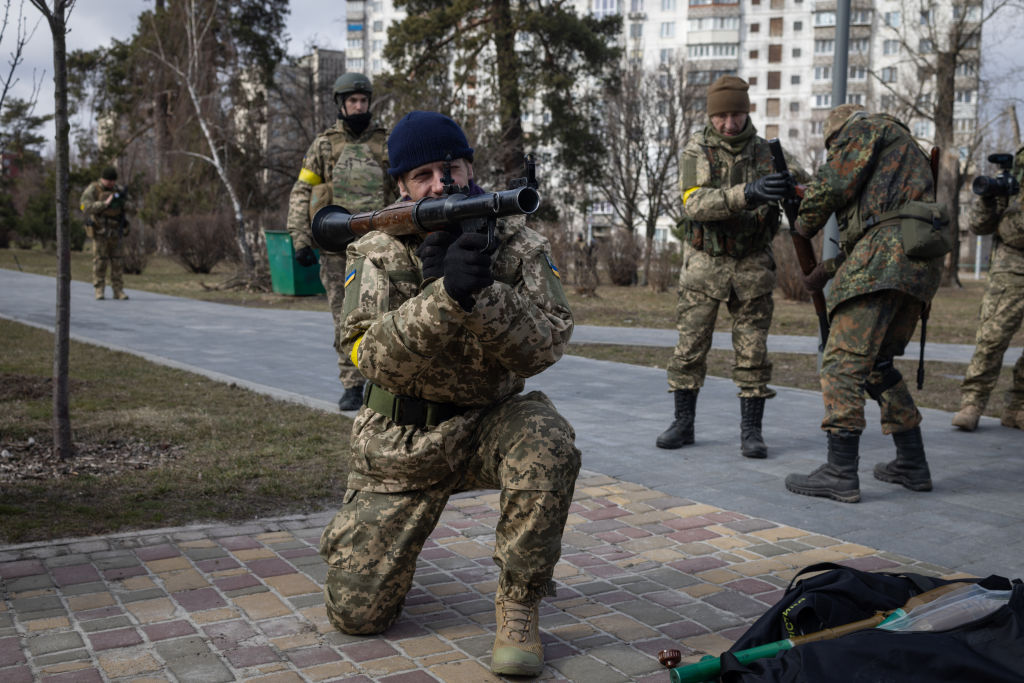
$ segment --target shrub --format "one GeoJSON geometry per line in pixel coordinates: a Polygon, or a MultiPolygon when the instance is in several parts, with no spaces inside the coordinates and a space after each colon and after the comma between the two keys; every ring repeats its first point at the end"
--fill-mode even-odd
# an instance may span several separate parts
{"type": "Polygon", "coordinates": [[[148,263],[149,258],[156,250],[156,236],[153,230],[141,224],[137,221],[132,221],[130,230],[124,241],[124,252],[123,256],[124,272],[138,275],[143,273],[148,263]]]}
{"type": "Polygon", "coordinates": [[[678,244],[665,242],[653,242],[649,285],[656,292],[665,292],[677,283],[682,265],[682,254],[678,244]]]}
{"type": "Polygon", "coordinates": [[[620,286],[628,286],[636,284],[637,278],[637,268],[642,251],[640,239],[633,231],[622,228],[615,228],[612,232],[607,244],[603,244],[609,278],[613,284],[620,286]]]}
{"type": "Polygon", "coordinates": [[[209,274],[217,264],[236,255],[236,246],[233,240],[234,224],[232,217],[226,213],[212,213],[210,214],[189,214],[171,217],[162,221],[161,230],[164,244],[172,257],[192,273],[209,274]]]}

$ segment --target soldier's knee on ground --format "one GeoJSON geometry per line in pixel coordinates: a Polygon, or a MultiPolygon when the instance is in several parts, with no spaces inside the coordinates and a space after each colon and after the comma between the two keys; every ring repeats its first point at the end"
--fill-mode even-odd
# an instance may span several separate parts
{"type": "Polygon", "coordinates": [[[324,587],[325,606],[329,620],[338,630],[351,635],[371,635],[383,632],[399,617],[406,595],[383,589],[377,577],[364,576],[343,571],[336,567],[329,567],[324,587]]]}

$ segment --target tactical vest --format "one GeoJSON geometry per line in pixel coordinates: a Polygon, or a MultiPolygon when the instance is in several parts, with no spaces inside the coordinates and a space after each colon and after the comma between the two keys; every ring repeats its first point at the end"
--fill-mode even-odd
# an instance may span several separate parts
{"type": "Polygon", "coordinates": [[[124,217],[124,213],[125,191],[123,187],[117,186],[111,189],[107,189],[98,181],[94,182],[95,190],[95,201],[99,202],[105,201],[107,197],[117,192],[121,198],[112,201],[110,206],[105,207],[89,217],[93,222],[108,226],[118,227],[121,223],[124,217]]]}
{"type": "MultiPolygon", "coordinates": [[[[684,218],[679,225],[684,240],[688,242],[696,249],[704,251],[712,256],[729,256],[733,258],[742,258],[762,251],[772,240],[777,233],[780,225],[780,209],[776,203],[751,210],[745,210],[720,221],[702,222],[684,218]]],[[[773,172],[770,152],[766,144],[756,142],[746,146],[728,169],[726,163],[714,152],[712,147],[701,145],[709,163],[710,175],[713,180],[724,179],[720,187],[728,187],[752,181],[756,178],[773,172]],[[753,167],[753,177],[748,177],[747,171],[753,167]]],[[[696,160],[689,156],[683,160],[682,187],[696,187],[696,160]]]]}
{"type": "MultiPolygon", "coordinates": [[[[950,252],[952,245],[949,229],[949,216],[945,205],[932,201],[912,200],[897,208],[878,215],[863,216],[861,196],[859,194],[841,210],[836,213],[840,239],[840,245],[845,253],[849,254],[860,239],[873,229],[885,225],[899,224],[905,253],[913,258],[931,258],[950,252]]],[[[867,118],[883,119],[902,128],[915,149],[928,161],[928,156],[913,139],[907,126],[897,119],[887,114],[877,114],[867,118]]],[[[875,162],[906,142],[902,137],[886,145],[875,158],[875,162]]]]}
{"type": "Polygon", "coordinates": [[[331,203],[341,206],[354,213],[372,210],[383,207],[386,168],[383,139],[382,135],[371,134],[368,139],[353,141],[343,131],[331,131],[328,135],[332,151],[331,155],[335,162],[332,170],[330,183],[332,198],[331,203]]]}

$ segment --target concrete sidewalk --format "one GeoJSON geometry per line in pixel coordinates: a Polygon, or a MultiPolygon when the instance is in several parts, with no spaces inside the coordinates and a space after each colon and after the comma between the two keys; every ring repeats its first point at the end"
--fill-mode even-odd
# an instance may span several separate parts
{"type": "MultiPolygon", "coordinates": [[[[694,653],[717,652],[770,604],[797,568],[827,558],[870,568],[910,567],[922,572],[1024,575],[1024,501],[1018,493],[1024,483],[1023,434],[987,417],[972,435],[951,429],[949,413],[927,409],[923,429],[936,491],[919,495],[870,478],[872,465],[892,458],[892,442],[871,429],[862,437],[862,504],[849,505],[788,494],[781,483],[787,472],[808,471],[824,460],[819,393],[781,388],[764,416],[770,459],[756,462],[738,456],[739,403],[730,381],[710,377],[698,403],[696,444],[676,452],[654,448],[654,438],[671,420],[671,405],[661,370],[568,356],[528,384],[547,393],[575,427],[585,463],[558,576],[561,595],[544,603],[549,677],[573,680],[667,680],[652,658],[656,649],[680,640],[694,653]]],[[[494,493],[454,499],[424,558],[404,618],[383,638],[347,639],[325,628],[316,587],[324,569],[313,549],[327,515],[259,522],[252,525],[202,527],[0,549],[5,602],[0,610],[0,681],[54,675],[73,680],[137,680],[139,676],[190,680],[209,667],[209,680],[316,680],[362,675],[369,681],[484,680],[493,625],[491,552],[494,493]],[[246,545],[241,556],[223,539],[235,537],[246,545]],[[276,599],[270,612],[248,603],[276,599]],[[214,602],[188,602],[196,590],[214,602]],[[153,600],[153,614],[132,605],[153,600]],[[236,636],[218,635],[218,623],[236,636]],[[161,558],[141,551],[156,546],[161,558]]],[[[72,336],[316,407],[335,410],[338,388],[329,314],[231,307],[131,290],[131,301],[93,301],[88,283],[72,283],[72,336]]],[[[0,270],[0,316],[50,329],[53,323],[54,279],[0,270]]],[[[588,341],[610,329],[579,327],[573,341],[588,341]]],[[[878,424],[877,408],[868,405],[868,422],[878,424]]],[[[610,328],[631,344],[629,328],[610,328]]]]}

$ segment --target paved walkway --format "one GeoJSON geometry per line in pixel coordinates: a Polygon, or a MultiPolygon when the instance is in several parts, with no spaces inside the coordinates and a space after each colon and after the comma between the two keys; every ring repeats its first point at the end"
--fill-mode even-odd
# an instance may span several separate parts
{"type": "MultiPolygon", "coordinates": [[[[671,418],[663,371],[568,356],[529,384],[546,391],[575,426],[584,463],[557,573],[559,592],[542,606],[547,662],[544,678],[594,681],[667,680],[653,657],[658,649],[680,642],[690,658],[723,649],[778,596],[796,568],[824,559],[870,569],[1024,576],[1023,434],[986,417],[973,435],[950,429],[948,412],[927,410],[923,427],[937,489],[919,495],[875,481],[868,473],[875,463],[892,457],[892,442],[871,431],[863,436],[861,505],[848,505],[788,494],[781,484],[785,473],[813,469],[823,458],[819,393],[782,388],[765,410],[769,460],[752,462],[738,456],[738,402],[731,382],[711,377],[700,397],[696,445],[673,453],[653,448],[653,437],[671,418]]],[[[424,553],[404,616],[387,634],[370,639],[337,634],[326,624],[318,588],[325,568],[313,549],[329,513],[232,525],[200,526],[0,548],[0,681],[40,680],[376,680],[401,682],[487,680],[496,571],[490,559],[496,493],[454,498],[424,553]]],[[[309,405],[334,410],[337,393],[329,314],[230,307],[129,290],[133,300],[95,302],[88,283],[72,283],[72,336],[309,405]],[[309,359],[304,374],[296,374],[295,356],[309,359]]],[[[0,270],[0,316],[52,328],[54,279],[0,270]]],[[[582,327],[573,340],[582,342],[592,328],[582,327]]]]}

